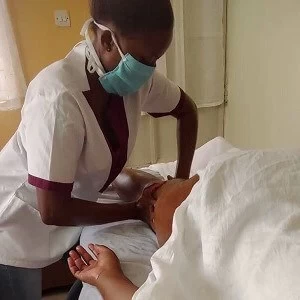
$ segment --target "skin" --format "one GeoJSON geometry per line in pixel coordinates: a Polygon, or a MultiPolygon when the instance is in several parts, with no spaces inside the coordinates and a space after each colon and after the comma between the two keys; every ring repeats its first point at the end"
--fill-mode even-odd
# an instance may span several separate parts
{"type": "Polygon", "coordinates": [[[198,174],[187,180],[181,179],[174,179],[166,181],[156,177],[151,174],[140,170],[124,169],[113,184],[115,191],[121,196],[126,196],[129,198],[134,198],[141,205],[145,205],[145,211],[147,211],[145,218],[157,236],[160,247],[168,240],[172,231],[173,216],[176,210],[189,195],[193,187],[199,180],[198,174]]]}
{"type": "MultiPolygon", "coordinates": [[[[140,219],[148,223],[147,217],[148,205],[141,205],[138,201],[122,204],[102,204],[85,201],[78,199],[72,198],[70,192],[65,193],[45,190],[37,188],[36,191],[39,211],[43,222],[48,225],[65,226],[84,226],[101,224],[129,219],[140,219]]],[[[176,174],[176,178],[188,178],[196,144],[198,123],[197,118],[197,109],[193,101],[182,91],[179,106],[169,114],[178,120],[177,132],[178,140],[178,162],[176,174]]],[[[157,32],[153,32],[128,36],[122,36],[112,23],[104,24],[113,30],[124,54],[129,53],[142,62],[148,65],[155,65],[157,60],[165,53],[171,42],[173,29],[157,32]]],[[[95,34],[94,47],[106,71],[111,71],[118,65],[121,59],[120,55],[114,43],[110,32],[98,29],[95,34]]],[[[109,100],[109,96],[103,88],[102,92],[102,103],[99,107],[100,111],[105,111],[105,106],[109,100]]]]}
{"type": "MultiPolygon", "coordinates": [[[[118,29],[114,25],[113,23],[106,23],[108,24],[103,24],[114,32],[119,46],[124,54],[130,53],[134,58],[143,63],[150,66],[155,66],[158,59],[166,52],[169,47],[173,37],[173,29],[160,31],[161,32],[152,32],[145,34],[135,34],[128,36],[122,36],[118,29]]],[[[94,42],[94,46],[97,53],[106,71],[111,71],[116,68],[120,61],[121,57],[117,48],[113,41],[112,36],[110,31],[103,31],[99,29],[96,32],[96,38],[94,42]]]]}
{"type": "Polygon", "coordinates": [[[174,215],[177,208],[186,200],[195,184],[199,181],[199,177],[200,176],[196,175],[188,180],[176,179],[168,181],[163,185],[154,190],[151,195],[155,200],[154,208],[150,212],[151,220],[151,224],[153,229],[156,234],[158,241],[160,247],[164,245],[171,235],[172,231],[172,227],[174,215]]]}
{"type": "MultiPolygon", "coordinates": [[[[88,246],[94,254],[96,258],[92,258],[88,252],[81,246],[77,247],[75,251],[71,251],[68,261],[70,270],[75,277],[80,280],[94,286],[98,289],[105,300],[127,300],[132,299],[133,295],[138,289],[124,274],[121,269],[120,263],[113,251],[106,247],[92,244],[88,246]]],[[[197,175],[188,180],[176,179],[165,182],[163,181],[153,183],[152,175],[142,174],[136,174],[131,170],[123,174],[132,184],[131,186],[145,187],[147,179],[152,185],[144,190],[142,197],[149,202],[153,203],[153,206],[149,208],[149,215],[151,216],[153,228],[156,233],[160,247],[168,240],[171,234],[173,218],[176,210],[189,195],[193,187],[199,180],[199,176],[197,175]]],[[[122,183],[117,187],[122,191],[122,183]]],[[[125,189],[129,188],[124,185],[125,189]]]]}
{"type": "Polygon", "coordinates": [[[150,197],[152,193],[153,188],[158,185],[158,186],[163,185],[164,181],[148,173],[142,171],[131,169],[125,168],[116,179],[113,184],[113,188],[124,201],[138,201],[138,206],[143,213],[143,218],[151,227],[151,219],[150,211],[153,210],[153,204],[154,199],[150,197]]]}

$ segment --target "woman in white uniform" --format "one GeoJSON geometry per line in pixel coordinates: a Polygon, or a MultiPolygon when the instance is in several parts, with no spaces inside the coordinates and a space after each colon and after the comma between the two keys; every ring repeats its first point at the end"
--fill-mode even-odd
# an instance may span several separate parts
{"type": "Polygon", "coordinates": [[[17,131],[0,154],[0,299],[11,300],[28,299],[33,300],[41,298],[41,269],[59,260],[65,252],[77,242],[81,232],[81,226],[99,224],[128,219],[143,219],[144,211],[137,202],[122,204],[96,204],[99,193],[105,191],[121,171],[131,153],[135,143],[141,112],[145,111],[155,117],[170,115],[178,119],[178,164],[176,178],[188,178],[197,136],[197,112],[194,102],[173,83],[155,71],[156,62],[165,52],[171,43],[174,19],[170,0],[91,0],[91,19],[84,25],[82,33],[86,40],[80,43],[63,59],[43,69],[29,85],[22,113],[22,121],[17,131]],[[94,37],[91,42],[89,29],[93,29],[94,37]]]}

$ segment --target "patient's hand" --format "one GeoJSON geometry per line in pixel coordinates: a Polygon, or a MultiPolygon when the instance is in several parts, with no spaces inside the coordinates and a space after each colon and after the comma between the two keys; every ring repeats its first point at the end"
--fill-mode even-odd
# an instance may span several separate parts
{"type": "Polygon", "coordinates": [[[76,278],[97,288],[103,297],[103,299],[116,300],[131,300],[134,294],[138,289],[122,272],[119,260],[113,251],[104,246],[94,245],[92,244],[88,246],[97,258],[93,259],[89,253],[84,248],[80,246],[75,249],[78,251],[71,251],[68,261],[70,270],[76,278]]]}
{"type": "Polygon", "coordinates": [[[96,257],[95,260],[82,246],[78,246],[75,251],[70,251],[70,256],[68,260],[69,267],[72,274],[78,279],[88,284],[96,286],[97,282],[103,278],[109,279],[110,278],[114,278],[124,276],[120,266],[119,260],[113,251],[108,248],[104,246],[94,245],[92,243],[89,247],[96,257]]]}

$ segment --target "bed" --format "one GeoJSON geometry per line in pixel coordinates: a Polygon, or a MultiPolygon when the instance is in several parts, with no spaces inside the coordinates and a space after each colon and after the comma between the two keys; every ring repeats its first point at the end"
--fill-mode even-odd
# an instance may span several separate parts
{"type": "MultiPolygon", "coordinates": [[[[158,246],[155,234],[151,231],[147,225],[139,221],[128,220],[130,221],[120,222],[98,226],[85,227],[81,236],[80,244],[86,248],[91,243],[95,243],[105,245],[115,251],[120,260],[123,271],[135,285],[140,286],[145,282],[152,269],[150,260],[154,253],[158,250],[158,246]]],[[[205,168],[211,159],[228,151],[234,151],[235,148],[227,142],[222,137],[218,137],[196,150],[191,172],[193,176],[200,170],[205,168]]],[[[157,164],[142,169],[145,171],[165,178],[169,175],[173,176],[175,172],[176,162],[157,164]]],[[[100,300],[101,296],[95,288],[88,285],[84,284],[79,299],[84,300],[100,300]]],[[[108,190],[99,201],[104,202],[115,202],[122,201],[113,190],[108,190]]]]}
{"type": "MultiPolygon", "coordinates": [[[[300,300],[300,283],[299,279],[300,257],[300,150],[243,150],[235,149],[223,139],[217,138],[196,151],[191,173],[198,173],[201,179],[194,187],[191,193],[175,213],[171,237],[162,248],[158,249],[156,239],[152,232],[141,222],[132,221],[85,228],[82,234],[81,243],[84,247],[91,242],[103,244],[113,249],[119,257],[125,274],[140,288],[134,296],[132,300],[190,299],[217,300],[221,299],[228,300],[279,300],[283,299],[300,300]]],[[[164,177],[174,172],[175,163],[150,166],[148,172],[157,172],[164,177]]],[[[85,284],[79,299],[100,300],[101,296],[98,291],[85,284]]]]}

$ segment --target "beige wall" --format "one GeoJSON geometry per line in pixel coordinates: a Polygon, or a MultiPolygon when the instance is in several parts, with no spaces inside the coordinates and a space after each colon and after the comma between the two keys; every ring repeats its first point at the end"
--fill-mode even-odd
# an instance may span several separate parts
{"type": "MultiPolygon", "coordinates": [[[[33,79],[36,74],[44,67],[52,62],[65,56],[74,44],[81,39],[79,34],[82,24],[89,14],[88,9],[87,0],[9,0],[11,10],[25,75],[27,82],[33,79]],[[72,28],[60,28],[55,26],[53,12],[57,9],[66,9],[70,11],[72,28]]],[[[157,150],[156,156],[159,161],[168,161],[176,158],[176,130],[175,121],[165,118],[155,122],[155,130],[157,134],[156,146],[157,150]]],[[[200,126],[198,142],[199,145],[218,135],[222,134],[222,109],[216,108],[199,110],[199,118],[200,126]]],[[[152,161],[151,143],[152,139],[148,116],[143,116],[136,147],[133,155],[130,161],[131,165],[145,165],[152,161]]],[[[15,131],[20,121],[20,111],[4,112],[0,113],[0,150],[15,131]]]]}
{"type": "Polygon", "coordinates": [[[300,146],[299,128],[300,124],[300,0],[228,0],[228,84],[229,102],[226,110],[225,127],[225,136],[228,140],[241,147],[289,147],[300,146]]]}
{"type": "MultiPolygon", "coordinates": [[[[154,129],[156,136],[156,156],[157,162],[166,162],[176,160],[177,154],[176,129],[176,121],[169,117],[163,118],[154,121],[155,126],[154,129]]],[[[197,147],[198,147],[217,136],[223,136],[223,107],[215,107],[209,108],[199,109],[199,127],[197,147]]],[[[137,143],[132,156],[129,162],[129,165],[136,166],[140,166],[147,165],[155,161],[152,157],[153,146],[151,142],[151,130],[149,124],[150,116],[143,116],[139,132],[137,143]]]]}
{"type": "Polygon", "coordinates": [[[10,138],[15,131],[19,124],[20,120],[20,113],[19,109],[14,111],[4,112],[0,112],[0,150],[6,143],[10,138]]]}
{"type": "MultiPolygon", "coordinates": [[[[21,59],[27,83],[31,81],[40,70],[49,64],[65,56],[71,48],[76,43],[81,39],[79,34],[82,24],[89,14],[88,9],[87,0],[8,0],[9,6],[20,52],[21,59]],[[54,9],[67,9],[70,13],[72,26],[69,28],[59,28],[54,23],[54,9]]],[[[15,131],[20,121],[20,111],[13,111],[11,112],[0,112],[0,149],[3,147],[15,131]]]]}

